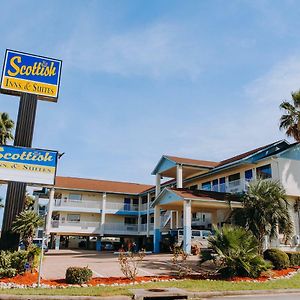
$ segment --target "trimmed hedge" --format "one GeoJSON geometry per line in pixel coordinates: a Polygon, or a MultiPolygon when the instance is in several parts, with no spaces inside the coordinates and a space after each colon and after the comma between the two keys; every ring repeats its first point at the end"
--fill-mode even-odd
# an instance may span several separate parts
{"type": "Polygon", "coordinates": [[[288,255],[290,262],[290,266],[300,266],[300,252],[286,252],[287,256],[288,255]]]}
{"type": "Polygon", "coordinates": [[[278,249],[267,249],[264,253],[264,259],[269,260],[273,265],[275,270],[280,270],[288,268],[290,266],[290,262],[289,257],[286,253],[278,249]]]}
{"type": "Polygon", "coordinates": [[[87,283],[92,277],[92,270],[87,267],[69,267],[66,271],[66,282],[70,284],[80,284],[87,283]]]}
{"type": "Polygon", "coordinates": [[[0,268],[0,278],[7,277],[11,278],[12,277],[13,277],[17,275],[17,270],[14,268],[8,268],[6,269],[0,268]]]}

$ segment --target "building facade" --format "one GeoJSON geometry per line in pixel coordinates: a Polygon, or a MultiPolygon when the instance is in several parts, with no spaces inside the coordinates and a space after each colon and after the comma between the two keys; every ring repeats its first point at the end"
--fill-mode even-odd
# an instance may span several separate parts
{"type": "Polygon", "coordinates": [[[198,160],[164,155],[159,161],[152,173],[156,179],[155,186],[140,184],[57,176],[55,187],[45,193],[36,193],[38,201],[43,198],[49,198],[46,231],[51,237],[51,244],[57,249],[64,247],[73,247],[80,243],[86,247],[99,250],[103,249],[108,241],[118,241],[120,248],[125,244],[131,243],[155,252],[159,252],[162,235],[172,229],[183,229],[183,247],[186,252],[191,252],[191,228],[204,229],[210,229],[214,226],[222,226],[227,220],[230,214],[228,199],[231,203],[231,207],[242,207],[237,195],[246,191],[250,182],[259,178],[266,180],[272,179],[280,182],[285,189],[288,197],[290,213],[294,229],[293,238],[288,245],[283,245],[280,235],[276,241],[269,241],[269,245],[294,250],[298,248],[300,213],[300,147],[297,143],[291,144],[283,140],[247,152],[219,162],[198,160]]]}

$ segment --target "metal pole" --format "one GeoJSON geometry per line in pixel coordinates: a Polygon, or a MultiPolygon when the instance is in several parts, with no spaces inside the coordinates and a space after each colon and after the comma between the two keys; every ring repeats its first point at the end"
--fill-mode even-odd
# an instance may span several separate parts
{"type": "Polygon", "coordinates": [[[39,266],[38,279],[37,285],[38,289],[40,287],[41,277],[42,267],[43,256],[44,248],[43,250],[44,245],[44,241],[46,240],[44,240],[45,236],[44,231],[43,233],[42,244],[40,256],[39,262],[39,266]]]}
{"type": "MultiPolygon", "coordinates": [[[[16,217],[24,208],[24,204],[26,189],[26,183],[16,182],[9,182],[7,190],[6,198],[1,237],[1,249],[18,249],[19,241],[19,236],[11,232],[12,224],[16,217]]],[[[37,95],[23,93],[20,98],[19,109],[14,142],[14,146],[18,146],[31,147],[32,143],[36,113],[37,103],[37,95]]]]}

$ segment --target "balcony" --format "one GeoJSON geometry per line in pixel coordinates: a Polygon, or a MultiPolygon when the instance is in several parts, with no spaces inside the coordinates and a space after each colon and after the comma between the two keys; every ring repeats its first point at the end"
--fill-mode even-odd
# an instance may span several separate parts
{"type": "MultiPolygon", "coordinates": [[[[108,235],[137,235],[143,233],[144,235],[147,230],[147,224],[135,224],[113,223],[105,223],[104,225],[103,232],[101,230],[100,222],[65,222],[53,220],[52,219],[50,232],[81,234],[82,233],[88,233],[99,234],[103,233],[108,235]]],[[[149,226],[149,231],[153,230],[154,225],[152,222],[149,226]]]]}
{"type": "Polygon", "coordinates": [[[67,199],[55,199],[54,204],[54,210],[56,209],[64,211],[74,211],[83,212],[81,211],[88,212],[97,212],[99,213],[102,206],[102,202],[100,200],[96,201],[81,200],[79,201],[67,199]]]}
{"type": "Polygon", "coordinates": [[[92,233],[99,234],[100,232],[100,222],[64,222],[56,220],[52,220],[51,224],[51,228],[50,231],[53,232],[77,233],[92,233]]]}
{"type": "Polygon", "coordinates": [[[212,191],[215,191],[231,193],[238,193],[243,192],[248,190],[248,187],[249,183],[254,179],[247,179],[245,180],[240,179],[236,180],[230,181],[227,183],[223,183],[218,185],[218,186],[215,185],[209,189],[212,191]]]}
{"type": "Polygon", "coordinates": [[[121,202],[111,202],[107,201],[106,204],[106,210],[118,211],[127,212],[138,212],[138,208],[139,208],[137,204],[129,204],[121,202]]]}

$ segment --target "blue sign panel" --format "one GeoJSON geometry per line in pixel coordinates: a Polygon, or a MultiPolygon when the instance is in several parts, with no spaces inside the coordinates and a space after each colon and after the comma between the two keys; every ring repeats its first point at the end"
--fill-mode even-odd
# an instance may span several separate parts
{"type": "Polygon", "coordinates": [[[3,70],[1,82],[1,87],[2,91],[15,94],[25,93],[29,93],[38,95],[40,99],[45,99],[51,101],[56,101],[58,97],[62,61],[60,60],[34,55],[12,50],[6,50],[6,52],[3,70]]]}
{"type": "Polygon", "coordinates": [[[0,145],[0,180],[7,181],[13,181],[31,183],[42,184],[46,184],[53,185],[55,177],[57,164],[58,152],[56,151],[50,151],[46,150],[12,146],[0,145]]]}

